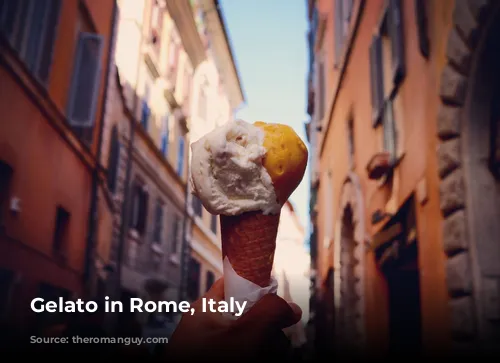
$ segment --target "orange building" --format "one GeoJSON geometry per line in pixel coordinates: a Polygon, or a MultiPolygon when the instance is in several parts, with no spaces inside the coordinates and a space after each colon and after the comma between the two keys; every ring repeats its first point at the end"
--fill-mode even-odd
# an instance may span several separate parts
{"type": "Polygon", "coordinates": [[[499,45],[492,34],[498,34],[500,3],[493,1],[320,0],[307,2],[310,22],[309,121],[306,125],[311,149],[311,213],[312,221],[311,248],[316,276],[313,310],[318,348],[324,354],[333,353],[326,348],[336,341],[339,351],[362,352],[372,355],[393,352],[438,354],[456,352],[460,349],[498,349],[500,306],[500,245],[499,241],[500,189],[498,174],[500,147],[498,69],[499,45]]]}
{"type": "MultiPolygon", "coordinates": [[[[19,324],[28,323],[30,300],[37,296],[51,300],[59,296],[69,297],[83,293],[84,279],[90,275],[97,232],[97,221],[89,219],[97,207],[94,196],[100,181],[104,179],[104,173],[97,172],[104,108],[104,100],[107,72],[109,68],[115,10],[115,1],[63,1],[57,0],[24,2],[9,0],[0,2],[0,39],[0,186],[1,225],[0,234],[0,311],[2,317],[11,318],[19,324]]],[[[40,319],[49,318],[43,314],[37,314],[40,319]]],[[[50,319],[56,319],[58,314],[50,314],[50,319]]]]}

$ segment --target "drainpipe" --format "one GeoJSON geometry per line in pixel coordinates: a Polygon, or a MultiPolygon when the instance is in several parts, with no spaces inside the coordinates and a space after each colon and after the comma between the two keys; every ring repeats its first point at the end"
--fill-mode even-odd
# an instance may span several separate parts
{"type": "Polygon", "coordinates": [[[93,169],[91,195],[87,241],[87,247],[85,253],[84,281],[87,294],[92,294],[94,285],[92,280],[95,272],[95,244],[97,225],[97,201],[99,181],[99,168],[101,164],[101,158],[103,143],[103,135],[104,125],[107,107],[109,80],[109,75],[111,68],[114,63],[113,54],[114,44],[116,36],[116,31],[117,13],[118,9],[116,1],[114,1],[111,25],[111,34],[108,45],[107,60],[105,74],[104,93],[99,125],[96,160],[96,163],[93,169]]]}

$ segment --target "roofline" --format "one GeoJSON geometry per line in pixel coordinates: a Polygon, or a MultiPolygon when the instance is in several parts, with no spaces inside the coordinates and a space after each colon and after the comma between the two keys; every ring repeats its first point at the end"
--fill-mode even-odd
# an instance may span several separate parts
{"type": "Polygon", "coordinates": [[[236,62],[234,55],[233,48],[229,36],[224,18],[224,14],[223,14],[221,5],[219,0],[214,0],[214,3],[220,23],[222,28],[224,37],[226,42],[233,67],[233,69],[236,75],[239,90],[240,90],[242,102],[246,104],[247,100],[242,85],[241,78],[236,62]]]}

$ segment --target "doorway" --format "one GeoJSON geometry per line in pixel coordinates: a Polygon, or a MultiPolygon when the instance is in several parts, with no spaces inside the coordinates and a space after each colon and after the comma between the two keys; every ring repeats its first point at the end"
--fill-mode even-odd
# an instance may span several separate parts
{"type": "Polygon", "coordinates": [[[353,218],[353,211],[349,203],[344,209],[341,222],[340,249],[340,286],[339,327],[337,334],[342,349],[351,355],[360,351],[361,337],[360,331],[361,319],[359,312],[360,297],[357,289],[359,285],[359,279],[354,270],[360,265],[355,253],[357,243],[355,239],[355,226],[353,218]]]}
{"type": "Polygon", "coordinates": [[[391,221],[387,228],[397,226],[399,232],[394,240],[386,246],[385,260],[381,267],[383,273],[386,279],[388,296],[389,353],[398,355],[403,354],[419,355],[421,348],[421,310],[419,264],[418,255],[418,243],[416,230],[415,209],[414,199],[412,196],[401,208],[391,221]]]}

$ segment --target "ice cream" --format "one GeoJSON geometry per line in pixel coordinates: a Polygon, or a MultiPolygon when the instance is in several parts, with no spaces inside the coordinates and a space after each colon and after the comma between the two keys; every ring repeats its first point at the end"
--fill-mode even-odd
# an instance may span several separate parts
{"type": "Polygon", "coordinates": [[[218,128],[192,144],[192,179],[195,191],[206,209],[212,214],[235,215],[251,211],[262,210],[264,214],[278,213],[280,208],[270,175],[263,166],[263,159],[266,153],[266,149],[263,145],[265,135],[263,129],[242,121],[235,121],[218,128]]]}
{"type": "Polygon", "coordinates": [[[239,120],[219,127],[192,144],[192,181],[194,192],[200,199],[205,208],[211,213],[220,215],[222,250],[224,261],[225,288],[226,298],[230,297],[256,301],[261,293],[267,293],[272,283],[271,276],[279,218],[281,208],[302,180],[307,164],[308,154],[306,146],[290,126],[260,122],[252,124],[239,120]],[[227,278],[236,274],[236,277],[227,278]]]}
{"type": "Polygon", "coordinates": [[[192,144],[192,179],[194,190],[209,213],[232,216],[252,211],[260,211],[264,214],[278,214],[281,207],[302,180],[307,161],[307,148],[290,126],[260,122],[253,124],[238,120],[219,127],[192,144]]]}

